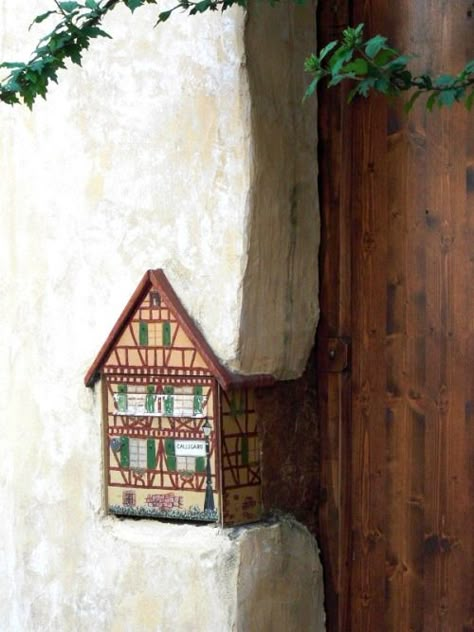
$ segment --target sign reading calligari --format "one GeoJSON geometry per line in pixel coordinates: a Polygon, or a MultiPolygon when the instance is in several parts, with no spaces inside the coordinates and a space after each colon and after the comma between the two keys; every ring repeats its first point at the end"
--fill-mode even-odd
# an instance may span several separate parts
{"type": "Polygon", "coordinates": [[[196,456],[194,457],[206,456],[206,446],[205,441],[180,441],[176,440],[175,443],[175,452],[177,456],[196,456]]]}
{"type": "Polygon", "coordinates": [[[85,377],[85,384],[90,387],[101,379],[104,412],[106,505],[109,513],[122,516],[145,517],[192,521],[215,522],[226,525],[257,521],[262,514],[260,453],[254,397],[254,388],[273,384],[273,377],[266,375],[242,376],[231,372],[221,364],[184,308],[161,270],[151,270],[146,273],[85,377]]]}

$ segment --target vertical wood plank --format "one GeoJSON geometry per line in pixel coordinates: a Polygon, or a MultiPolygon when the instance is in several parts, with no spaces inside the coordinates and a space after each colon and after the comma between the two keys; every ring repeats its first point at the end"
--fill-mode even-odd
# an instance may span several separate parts
{"type": "MultiPolygon", "coordinates": [[[[319,182],[322,238],[320,256],[321,275],[320,294],[321,314],[317,340],[319,418],[320,422],[320,504],[318,512],[318,535],[321,545],[325,578],[325,597],[328,631],[349,630],[348,613],[351,545],[350,512],[350,416],[351,382],[349,373],[328,373],[328,340],[332,337],[349,337],[351,316],[350,263],[351,231],[350,222],[350,191],[351,113],[346,104],[347,88],[330,91],[322,90],[319,95],[319,153],[320,177],[319,182]]],[[[318,40],[320,47],[339,36],[341,29],[349,24],[349,3],[345,1],[337,4],[318,3],[318,40]]]]}
{"type": "Polygon", "coordinates": [[[353,364],[352,449],[352,510],[353,560],[351,586],[351,619],[356,630],[383,629],[384,595],[385,551],[385,437],[383,432],[385,420],[385,378],[383,367],[385,352],[385,338],[386,292],[385,279],[381,272],[386,266],[386,238],[387,226],[386,177],[384,149],[376,139],[385,137],[386,106],[377,96],[363,103],[354,104],[353,142],[359,149],[359,155],[353,167],[353,210],[357,219],[353,224],[352,289],[354,299],[352,315],[353,364]]]}

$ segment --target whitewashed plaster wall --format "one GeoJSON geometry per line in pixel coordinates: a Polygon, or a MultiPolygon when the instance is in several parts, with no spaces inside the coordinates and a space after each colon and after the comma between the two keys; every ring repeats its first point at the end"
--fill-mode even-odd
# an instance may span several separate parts
{"type": "MultiPolygon", "coordinates": [[[[285,131],[274,159],[291,165],[291,173],[279,187],[256,162],[262,155],[267,101],[252,102],[250,92],[258,83],[258,58],[244,15],[237,10],[221,15],[176,19],[155,30],[151,28],[155,11],[149,6],[130,17],[120,10],[105,25],[115,40],[94,44],[81,69],[71,68],[45,102],[38,102],[33,112],[0,106],[0,389],[0,441],[3,449],[0,461],[0,629],[16,632],[94,630],[227,632],[252,630],[241,595],[263,586],[268,567],[241,563],[247,554],[240,538],[210,528],[174,527],[144,521],[125,524],[103,515],[100,409],[95,393],[83,387],[82,377],[146,268],[163,267],[189,310],[222,360],[244,371],[263,370],[294,377],[303,368],[315,327],[317,220],[308,174],[315,171],[314,155],[301,178],[288,146],[301,132],[300,123],[291,127],[287,108],[269,113],[275,131],[282,113],[285,131]],[[298,204],[315,220],[310,230],[302,221],[288,238],[298,204]],[[281,252],[283,260],[266,265],[267,252],[281,252]],[[273,334],[260,328],[271,311],[277,315],[265,324],[273,334]],[[247,347],[246,329],[255,346],[247,347]],[[291,322],[306,329],[303,337],[291,322]],[[300,277],[304,259],[308,273],[300,277]]],[[[51,6],[49,0],[10,3],[0,0],[0,59],[24,59],[41,30],[26,35],[31,17],[51,6]]],[[[313,539],[292,528],[275,548],[275,531],[261,527],[248,540],[263,552],[273,551],[275,568],[283,569],[305,556],[319,569],[313,539]],[[305,553],[295,557],[296,540],[305,553]]],[[[322,617],[320,583],[307,583],[307,565],[293,564],[295,586],[301,580],[303,599],[287,606],[300,617],[322,617]]],[[[288,589],[283,581],[268,588],[277,603],[288,603],[288,589]]],[[[275,632],[271,602],[258,630],[275,632]]],[[[284,93],[289,108],[295,101],[295,84],[284,93]]],[[[290,50],[294,33],[290,29],[285,46],[290,50]]],[[[281,14],[278,28],[285,29],[286,14],[281,14]]],[[[279,90],[269,100],[282,97],[279,90]]]]}

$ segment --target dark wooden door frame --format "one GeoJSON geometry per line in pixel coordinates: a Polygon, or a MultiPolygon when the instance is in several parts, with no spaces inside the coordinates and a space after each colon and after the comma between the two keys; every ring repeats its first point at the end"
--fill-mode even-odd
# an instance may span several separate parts
{"type": "MultiPolygon", "coordinates": [[[[341,88],[331,91],[321,91],[319,95],[319,181],[322,236],[320,254],[320,303],[322,307],[316,342],[317,351],[320,433],[320,481],[319,538],[323,561],[328,632],[348,631],[350,587],[351,527],[351,496],[350,481],[351,459],[350,447],[351,409],[350,339],[351,331],[351,263],[350,204],[351,155],[351,112],[346,106],[346,89],[341,88]],[[334,357],[334,340],[345,343],[348,357],[345,363],[334,357]]],[[[346,2],[339,3],[339,11],[335,12],[332,3],[320,2],[318,9],[318,42],[323,44],[337,37],[343,27],[349,23],[350,5],[346,2]]]]}

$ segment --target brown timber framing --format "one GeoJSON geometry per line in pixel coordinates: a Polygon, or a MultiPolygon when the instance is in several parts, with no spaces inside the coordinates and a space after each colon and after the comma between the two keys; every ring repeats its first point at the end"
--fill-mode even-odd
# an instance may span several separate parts
{"type": "MultiPolygon", "coordinates": [[[[320,178],[323,227],[321,317],[318,340],[321,436],[321,495],[319,533],[324,559],[328,632],[474,631],[474,185],[474,118],[461,107],[428,114],[420,101],[407,119],[401,105],[374,96],[345,107],[343,90],[320,93],[320,178]],[[351,370],[332,371],[328,355],[331,338],[351,340],[351,370]]],[[[417,53],[418,70],[455,72],[474,56],[472,2],[348,0],[337,3],[319,3],[319,46],[334,38],[345,24],[366,23],[367,34],[385,33],[400,50],[417,53]]]]}

